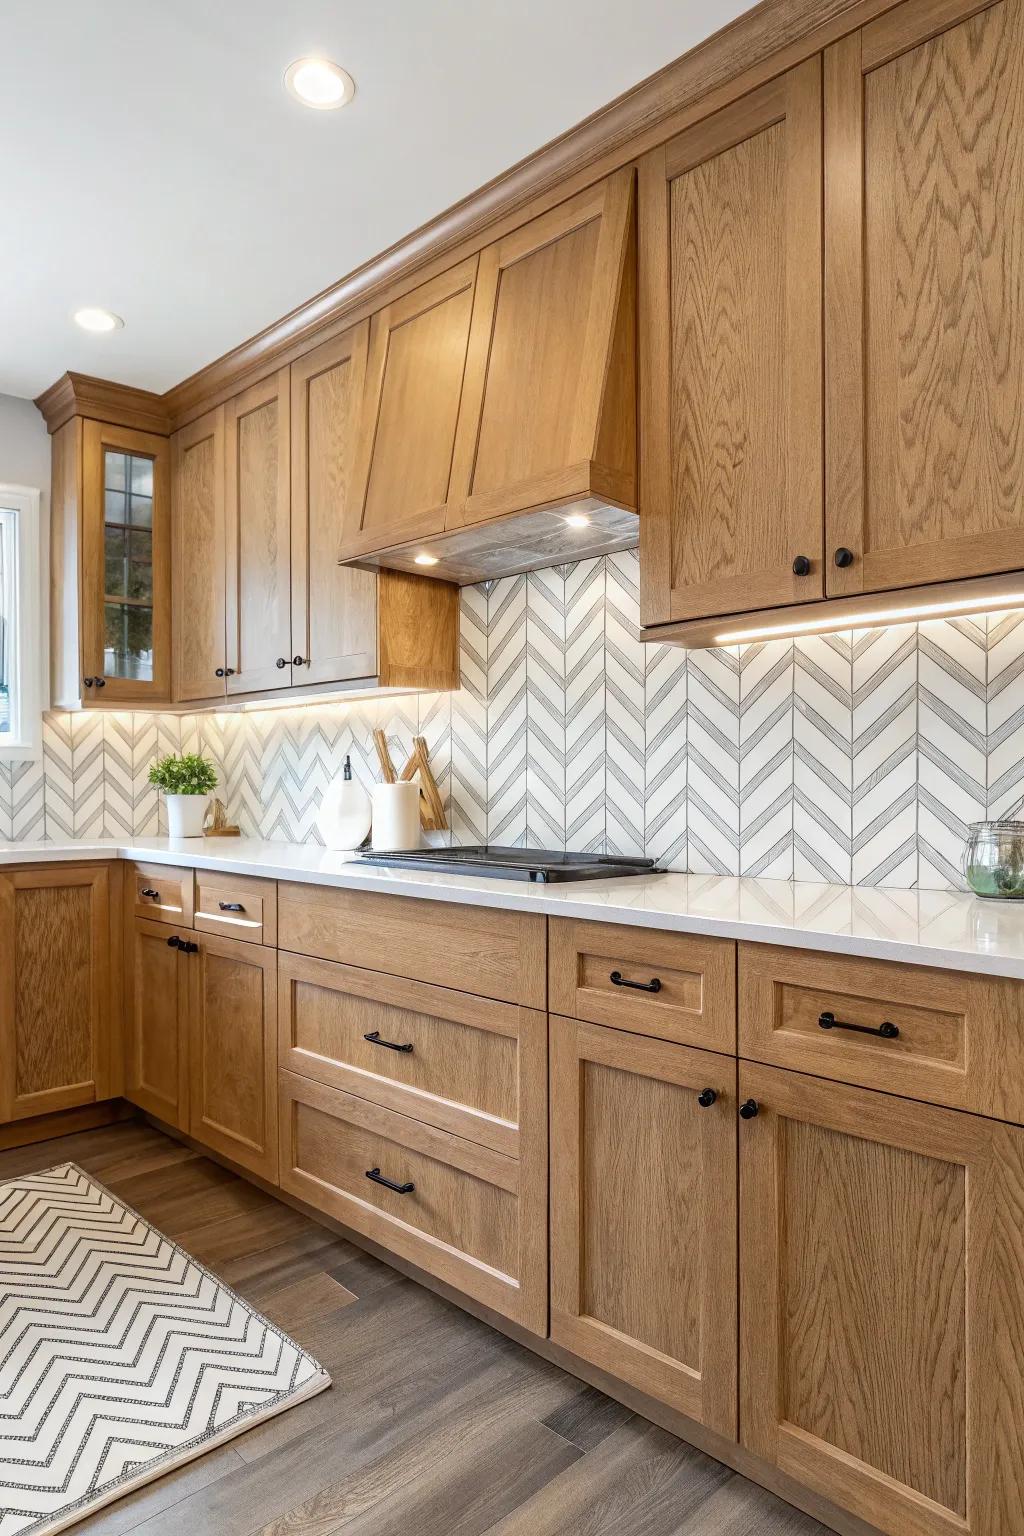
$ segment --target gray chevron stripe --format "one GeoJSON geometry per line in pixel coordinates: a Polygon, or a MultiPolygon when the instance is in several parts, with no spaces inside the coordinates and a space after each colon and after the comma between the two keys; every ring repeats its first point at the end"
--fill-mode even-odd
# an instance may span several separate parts
{"type": "Polygon", "coordinates": [[[158,1477],[172,1459],[176,1465],[330,1385],[318,1363],[174,1244],[71,1163],[0,1185],[0,1527],[6,1536],[41,1536],[84,1516],[116,1495],[158,1477]]]}

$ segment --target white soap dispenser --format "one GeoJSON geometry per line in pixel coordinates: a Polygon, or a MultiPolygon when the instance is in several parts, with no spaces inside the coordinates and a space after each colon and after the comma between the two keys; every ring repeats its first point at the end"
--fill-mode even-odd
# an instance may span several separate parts
{"type": "Polygon", "coordinates": [[[350,756],[346,755],[341,776],[335,777],[324,795],[318,814],[317,825],[326,848],[337,851],[352,851],[359,848],[369,833],[371,822],[371,803],[368,795],[353,775],[350,756]]]}

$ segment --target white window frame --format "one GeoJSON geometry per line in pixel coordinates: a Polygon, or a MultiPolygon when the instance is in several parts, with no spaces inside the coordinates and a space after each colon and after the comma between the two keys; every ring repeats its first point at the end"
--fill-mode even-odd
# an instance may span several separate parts
{"type": "Polygon", "coordinates": [[[38,761],[42,754],[43,681],[48,663],[48,622],[46,597],[41,583],[42,562],[40,505],[41,493],[37,488],[0,482],[0,508],[13,510],[16,515],[16,566],[10,580],[15,613],[10,621],[13,634],[14,668],[11,692],[13,703],[10,732],[0,733],[0,761],[38,761]]]}

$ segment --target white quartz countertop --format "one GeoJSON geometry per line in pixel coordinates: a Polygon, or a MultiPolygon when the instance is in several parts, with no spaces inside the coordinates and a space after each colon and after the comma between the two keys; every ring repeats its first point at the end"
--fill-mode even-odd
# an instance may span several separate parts
{"type": "Polygon", "coordinates": [[[364,889],[427,900],[463,903],[822,950],[1024,979],[1024,903],[989,901],[959,892],[906,891],[695,874],[666,874],[552,885],[362,865],[355,856],[328,852],[316,845],[298,845],[244,838],[205,840],[136,839],[0,844],[0,865],[118,858],[179,865],[350,889],[364,889]]]}

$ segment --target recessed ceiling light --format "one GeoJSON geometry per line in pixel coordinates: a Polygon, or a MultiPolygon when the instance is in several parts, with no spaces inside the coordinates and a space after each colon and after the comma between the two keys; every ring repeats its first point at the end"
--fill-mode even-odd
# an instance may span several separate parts
{"type": "Polygon", "coordinates": [[[330,110],[340,108],[352,100],[355,92],[355,82],[346,71],[331,61],[318,58],[303,58],[291,63],[285,74],[285,86],[289,93],[303,105],[320,110],[330,110]]]}
{"type": "Polygon", "coordinates": [[[418,554],[414,557],[414,563],[420,566],[434,566],[439,563],[439,558],[428,553],[423,552],[418,554]]]}
{"type": "Polygon", "coordinates": [[[576,529],[584,528],[590,526],[590,518],[586,514],[580,513],[574,513],[567,516],[565,519],[567,526],[576,529]]]}
{"type": "Polygon", "coordinates": [[[124,322],[122,318],[110,311],[99,307],[85,307],[76,311],[73,317],[75,321],[82,329],[96,333],[109,332],[124,327],[124,322]]]}

